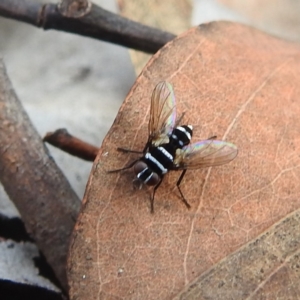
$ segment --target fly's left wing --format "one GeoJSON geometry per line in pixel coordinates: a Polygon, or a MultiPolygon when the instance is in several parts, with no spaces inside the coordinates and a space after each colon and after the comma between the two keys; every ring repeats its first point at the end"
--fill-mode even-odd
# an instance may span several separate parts
{"type": "Polygon", "coordinates": [[[228,142],[216,140],[204,140],[187,146],[182,149],[177,149],[176,154],[174,161],[175,168],[176,170],[183,169],[196,169],[206,167],[217,166],[225,164],[229,162],[234,159],[238,155],[238,151],[237,147],[233,144],[228,142]]]}
{"type": "Polygon", "coordinates": [[[167,143],[169,140],[169,136],[172,132],[175,125],[176,119],[175,97],[173,89],[171,84],[165,81],[157,84],[152,94],[151,101],[150,116],[149,125],[148,123],[149,138],[148,142],[155,146],[157,146],[163,143],[167,143]]]}

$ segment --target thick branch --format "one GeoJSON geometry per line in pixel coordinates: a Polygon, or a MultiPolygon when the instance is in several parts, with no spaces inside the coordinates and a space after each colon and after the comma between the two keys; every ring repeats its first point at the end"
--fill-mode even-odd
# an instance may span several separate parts
{"type": "Polygon", "coordinates": [[[64,176],[49,155],[47,150],[20,103],[7,76],[2,60],[0,60],[0,179],[7,193],[18,209],[27,229],[53,268],[64,289],[67,290],[66,266],[66,260],[70,236],[75,223],[80,206],[80,201],[64,176]]]}
{"type": "Polygon", "coordinates": [[[61,6],[54,4],[41,4],[33,0],[0,0],[0,16],[28,23],[35,26],[41,27],[45,29],[54,29],[68,32],[90,37],[124,46],[149,53],[154,53],[171,40],[175,38],[173,34],[149,27],[122,17],[105,10],[100,7],[85,0],[79,0],[75,1],[78,5],[74,5],[68,10],[61,6]]]}

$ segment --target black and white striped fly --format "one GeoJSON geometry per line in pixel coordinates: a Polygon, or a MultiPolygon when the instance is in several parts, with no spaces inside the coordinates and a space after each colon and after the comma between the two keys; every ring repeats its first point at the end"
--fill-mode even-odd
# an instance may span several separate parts
{"type": "Polygon", "coordinates": [[[153,193],[151,197],[151,212],[154,213],[154,201],[155,193],[167,172],[173,170],[182,170],[176,185],[179,191],[182,200],[189,209],[190,207],[181,190],[180,184],[185,174],[188,169],[196,169],[206,167],[217,166],[228,163],[237,156],[238,150],[234,144],[228,142],[217,140],[214,137],[191,144],[190,143],[193,133],[193,129],[192,125],[178,125],[181,119],[176,120],[176,116],[175,95],[171,84],[167,82],[160,82],[154,89],[151,99],[150,118],[148,126],[148,140],[143,151],[137,151],[120,148],[118,150],[124,152],[130,152],[142,154],[141,157],[123,168],[109,171],[111,173],[133,168],[137,180],[144,184],[154,186],[153,193]]]}

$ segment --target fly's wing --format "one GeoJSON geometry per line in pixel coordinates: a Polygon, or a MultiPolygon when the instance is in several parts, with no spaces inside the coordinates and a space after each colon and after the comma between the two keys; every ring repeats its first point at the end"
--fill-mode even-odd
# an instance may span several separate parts
{"type": "Polygon", "coordinates": [[[176,119],[175,98],[174,92],[171,84],[167,82],[160,82],[155,88],[152,95],[151,100],[150,118],[148,127],[149,133],[149,142],[156,146],[163,143],[167,143],[169,140],[169,136],[173,130],[175,123],[176,119]]]}
{"type": "Polygon", "coordinates": [[[206,167],[217,166],[228,163],[236,157],[238,153],[237,147],[233,144],[228,142],[216,140],[204,140],[187,146],[182,149],[178,149],[176,152],[176,156],[174,161],[175,169],[196,169],[206,167]]]}

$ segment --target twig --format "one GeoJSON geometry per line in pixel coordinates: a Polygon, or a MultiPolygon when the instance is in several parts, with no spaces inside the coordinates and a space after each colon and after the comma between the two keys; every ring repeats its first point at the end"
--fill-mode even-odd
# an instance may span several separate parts
{"type": "Polygon", "coordinates": [[[43,140],[52,145],[72,155],[88,161],[94,161],[100,149],[75,137],[68,133],[66,129],[59,129],[54,132],[47,133],[43,140]]]}
{"type": "Polygon", "coordinates": [[[28,23],[35,26],[44,28],[45,30],[50,29],[54,29],[68,32],[90,37],[124,46],[149,53],[154,53],[171,40],[175,38],[173,34],[143,25],[107,11],[96,5],[91,3],[87,0],[73,0],[71,4],[63,2],[61,5],[51,4],[42,4],[32,0],[0,0],[0,16],[28,23]]]}
{"type": "Polygon", "coordinates": [[[4,64],[0,58],[0,179],[8,195],[19,210],[27,230],[32,236],[52,267],[64,290],[67,292],[66,261],[69,239],[77,217],[80,206],[80,201],[68,182],[49,154],[41,139],[29,119],[18,99],[6,74],[4,64]]]}

